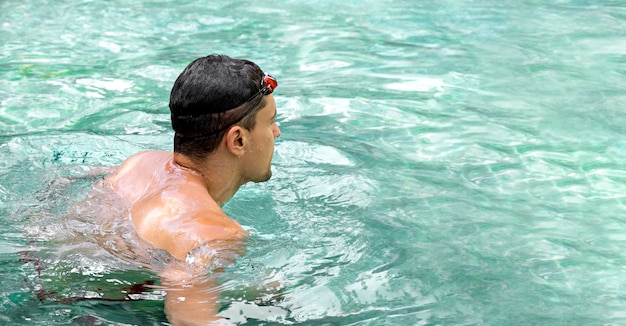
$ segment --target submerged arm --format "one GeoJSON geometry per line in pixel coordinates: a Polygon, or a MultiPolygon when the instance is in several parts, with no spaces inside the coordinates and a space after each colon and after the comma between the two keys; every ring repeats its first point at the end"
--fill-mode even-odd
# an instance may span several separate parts
{"type": "Polygon", "coordinates": [[[220,293],[217,286],[215,277],[207,277],[201,280],[183,281],[162,276],[162,284],[166,287],[165,306],[165,312],[169,321],[175,326],[182,325],[207,325],[220,321],[220,317],[217,314],[219,310],[219,299],[220,293]]]}
{"type": "Polygon", "coordinates": [[[177,261],[170,264],[161,274],[161,281],[166,290],[165,303],[165,311],[169,321],[175,326],[182,325],[225,325],[230,323],[217,315],[220,308],[219,300],[221,291],[217,280],[224,267],[231,264],[243,249],[243,241],[219,241],[219,245],[215,242],[198,247],[191,251],[184,261],[177,261]]]}

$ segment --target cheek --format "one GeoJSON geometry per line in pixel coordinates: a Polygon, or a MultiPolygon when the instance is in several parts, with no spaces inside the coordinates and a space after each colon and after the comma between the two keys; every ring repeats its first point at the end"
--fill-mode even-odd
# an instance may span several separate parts
{"type": "Polygon", "coordinates": [[[270,157],[273,156],[275,142],[275,138],[273,137],[273,133],[271,132],[266,140],[266,148],[269,153],[270,157]]]}
{"type": "Polygon", "coordinates": [[[274,139],[272,131],[271,130],[263,135],[258,135],[259,137],[259,141],[256,146],[254,144],[255,152],[256,152],[262,155],[270,153],[269,155],[273,155],[274,145],[274,139]]]}
{"type": "Polygon", "coordinates": [[[266,143],[267,143],[273,146],[274,142],[275,139],[273,130],[271,128],[268,133],[266,135],[266,143]]]}

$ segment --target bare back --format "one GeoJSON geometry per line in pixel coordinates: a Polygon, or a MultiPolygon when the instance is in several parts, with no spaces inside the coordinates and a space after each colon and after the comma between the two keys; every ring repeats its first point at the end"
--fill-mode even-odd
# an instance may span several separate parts
{"type": "Polygon", "coordinates": [[[146,151],[134,155],[125,161],[116,172],[105,179],[105,183],[109,184],[122,198],[130,203],[130,217],[139,236],[156,248],[165,250],[181,261],[190,251],[207,243],[237,241],[243,239],[247,234],[238,223],[225,215],[219,206],[210,196],[200,174],[186,169],[173,162],[173,155],[169,152],[146,151]]]}

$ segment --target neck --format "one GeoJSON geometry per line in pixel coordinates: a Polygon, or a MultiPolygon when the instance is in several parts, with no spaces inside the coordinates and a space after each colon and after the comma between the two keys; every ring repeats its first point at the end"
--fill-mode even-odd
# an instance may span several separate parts
{"type": "Polygon", "coordinates": [[[219,158],[217,153],[212,155],[204,160],[199,162],[179,153],[174,153],[173,162],[184,169],[196,174],[198,182],[202,183],[211,197],[217,204],[221,206],[227,202],[238,190],[243,183],[240,176],[236,172],[237,170],[233,168],[233,164],[229,164],[228,158],[219,158]]]}

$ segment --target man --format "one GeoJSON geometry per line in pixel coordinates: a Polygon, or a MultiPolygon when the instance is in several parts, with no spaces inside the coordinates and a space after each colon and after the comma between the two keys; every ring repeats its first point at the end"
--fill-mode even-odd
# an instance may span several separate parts
{"type": "Polygon", "coordinates": [[[274,149],[274,139],[280,136],[280,130],[275,122],[276,107],[272,92],[277,86],[276,79],[262,72],[252,61],[234,59],[223,55],[211,55],[194,60],[187,66],[174,83],[170,97],[171,120],[174,131],[174,153],[147,151],[136,154],[128,159],[112,174],[105,179],[102,186],[110,189],[127,204],[129,216],[137,236],[149,247],[169,253],[173,259],[160,272],[166,292],[165,309],[169,320],[175,325],[206,324],[217,319],[219,293],[215,289],[215,277],[208,277],[210,269],[219,268],[232,261],[234,255],[242,251],[243,241],[247,234],[237,222],[225,215],[220,207],[232,197],[242,185],[248,182],[264,182],[272,176],[270,165],[274,149]]]}

